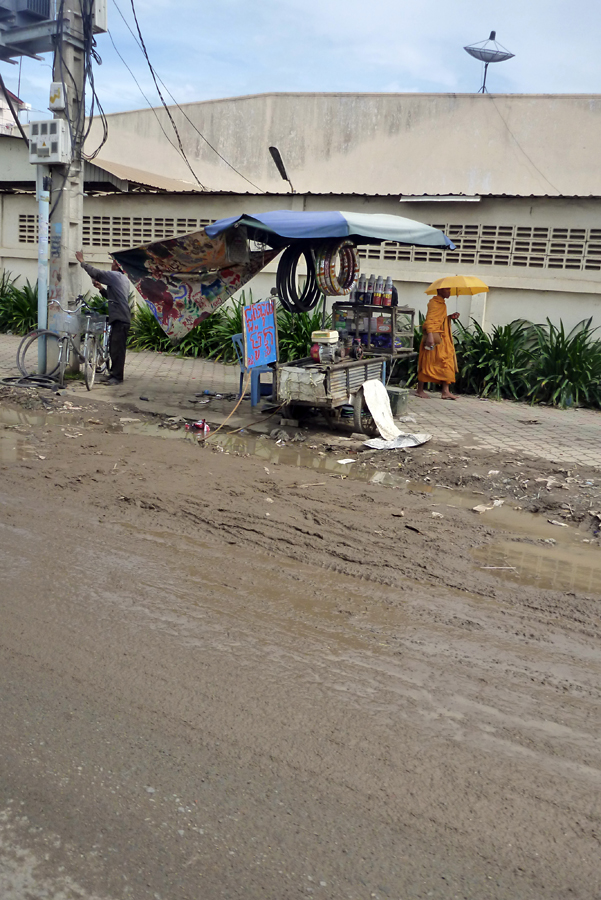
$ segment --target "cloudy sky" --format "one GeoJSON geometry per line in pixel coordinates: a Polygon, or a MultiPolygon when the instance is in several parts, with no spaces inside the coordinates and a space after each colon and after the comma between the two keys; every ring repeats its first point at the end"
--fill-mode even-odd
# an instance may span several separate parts
{"type": "MultiPolygon", "coordinates": [[[[134,0],[139,22],[152,64],[178,103],[271,91],[474,92],[481,85],[482,65],[463,51],[464,45],[485,40],[494,28],[499,42],[516,55],[514,59],[490,67],[487,84],[491,92],[532,93],[601,93],[600,0],[427,0],[201,0],[134,0]]],[[[146,97],[156,106],[159,101],[144,58],[126,24],[135,31],[131,0],[108,0],[109,34],[98,35],[98,50],[104,63],[96,69],[96,85],[106,113],[147,106],[133,78],[115,51],[113,43],[132,71],[146,97]]],[[[42,62],[23,59],[19,95],[37,111],[46,110],[51,73],[49,56],[42,62]]],[[[19,67],[0,62],[0,69],[9,89],[18,92],[19,67]]]]}

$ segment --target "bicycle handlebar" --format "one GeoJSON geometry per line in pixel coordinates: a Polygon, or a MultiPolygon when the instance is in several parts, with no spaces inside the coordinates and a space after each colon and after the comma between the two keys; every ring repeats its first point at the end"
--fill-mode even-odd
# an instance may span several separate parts
{"type": "Polygon", "coordinates": [[[55,299],[50,301],[49,305],[54,305],[54,304],[60,308],[60,310],[66,313],[75,314],[79,313],[82,308],[84,308],[94,315],[95,312],[84,299],[82,295],[80,295],[76,298],[76,302],[80,300],[79,305],[73,308],[67,308],[63,307],[59,301],[55,299]]]}

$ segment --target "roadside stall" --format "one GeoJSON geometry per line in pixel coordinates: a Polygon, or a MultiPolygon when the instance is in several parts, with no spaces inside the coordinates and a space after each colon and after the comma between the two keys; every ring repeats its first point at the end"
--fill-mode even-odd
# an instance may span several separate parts
{"type": "MultiPolygon", "coordinates": [[[[255,328],[252,335],[252,353],[245,350],[247,369],[264,364],[267,355],[274,370],[275,402],[291,411],[297,406],[319,408],[333,423],[351,419],[357,431],[374,431],[365,410],[362,384],[375,379],[385,382],[395,359],[412,354],[414,309],[393,305],[392,278],[361,276],[357,247],[386,241],[453,251],[454,244],[438,229],[398,216],[333,212],[293,212],[285,210],[219,220],[199,232],[111,254],[139,290],[166,333],[177,342],[281,253],[276,275],[276,297],[289,313],[310,312],[323,296],[337,298],[332,309],[333,329],[315,332],[309,357],[280,364],[277,352],[277,332],[269,335],[270,348],[262,347],[262,334],[255,328]]],[[[245,349],[251,345],[245,336],[245,349]]],[[[273,304],[273,297],[263,303],[273,304]]]]}

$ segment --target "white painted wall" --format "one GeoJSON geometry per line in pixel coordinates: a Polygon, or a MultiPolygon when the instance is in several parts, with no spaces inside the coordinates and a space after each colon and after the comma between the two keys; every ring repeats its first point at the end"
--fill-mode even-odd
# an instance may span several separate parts
{"type": "MultiPolygon", "coordinates": [[[[506,198],[489,199],[476,203],[399,203],[396,197],[360,197],[280,195],[273,196],[140,194],[131,193],[85,198],[84,212],[87,216],[187,217],[210,219],[282,208],[315,210],[346,209],[350,211],[391,213],[446,226],[453,223],[538,226],[565,228],[601,228],[601,200],[586,198],[572,200],[551,198],[526,199],[506,198]]],[[[423,292],[429,283],[445,274],[461,273],[478,275],[491,287],[484,306],[486,327],[523,317],[540,323],[548,317],[557,324],[562,319],[567,328],[592,315],[595,326],[601,326],[601,272],[467,265],[458,264],[449,253],[443,262],[411,263],[376,258],[361,261],[363,271],[392,276],[399,292],[400,302],[425,312],[428,298],[423,292]]],[[[35,281],[37,274],[37,245],[19,242],[18,223],[20,214],[35,214],[38,208],[32,195],[0,195],[0,267],[35,281]]],[[[249,283],[254,299],[266,296],[275,284],[276,261],[249,283]]],[[[472,315],[482,321],[483,299],[458,298],[449,302],[450,310],[458,309],[465,323],[472,315]]],[[[109,250],[120,247],[84,247],[86,258],[96,266],[110,266],[109,250]]],[[[375,250],[381,256],[384,250],[375,250]]]]}

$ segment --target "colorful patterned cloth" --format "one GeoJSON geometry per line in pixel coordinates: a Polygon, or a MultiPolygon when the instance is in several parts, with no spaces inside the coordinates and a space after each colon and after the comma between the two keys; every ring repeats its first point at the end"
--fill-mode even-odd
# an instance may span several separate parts
{"type": "Polygon", "coordinates": [[[227,234],[209,238],[204,230],[186,235],[111,254],[145,300],[162,328],[175,344],[179,341],[267,265],[281,251],[269,249],[250,252],[245,228],[241,227],[227,234]]]}

